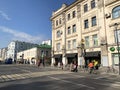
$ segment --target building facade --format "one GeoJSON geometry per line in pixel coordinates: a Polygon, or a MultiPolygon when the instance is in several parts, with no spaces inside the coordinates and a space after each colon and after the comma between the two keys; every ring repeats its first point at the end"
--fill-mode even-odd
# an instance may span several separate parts
{"type": "Polygon", "coordinates": [[[12,58],[14,62],[15,60],[16,62],[17,57],[17,53],[21,51],[26,50],[37,46],[39,45],[31,43],[19,41],[11,41],[8,46],[7,57],[8,58],[12,58]]]}
{"type": "Polygon", "coordinates": [[[17,53],[17,61],[19,62],[20,61],[24,63],[25,64],[38,64],[36,63],[40,60],[45,60],[43,61],[50,59],[51,57],[51,46],[49,45],[42,44],[37,47],[32,48],[27,50],[22,51],[17,53]]]}
{"type": "Polygon", "coordinates": [[[7,57],[7,47],[3,48],[1,48],[0,51],[0,61],[5,61],[5,60],[7,57]]]}
{"type": "MultiPolygon", "coordinates": [[[[118,0],[76,0],[76,1],[69,5],[63,4],[61,8],[56,11],[53,12],[51,17],[52,27],[52,66],[54,63],[63,62],[64,65],[69,64],[75,60],[78,62],[78,65],[87,65],[90,61],[95,60],[97,60],[102,66],[106,66],[115,65],[114,63],[113,65],[113,59],[115,59],[115,63],[119,64],[118,63],[117,49],[115,52],[110,51],[112,47],[117,48],[115,31],[113,27],[112,28],[112,24],[117,23],[119,24],[120,18],[120,1],[118,0]],[[117,58],[117,62],[116,60],[117,58]]],[[[120,30],[120,25],[118,25],[118,30],[119,28],[120,30]]],[[[116,31],[120,34],[119,30],[116,31]]],[[[120,39],[118,40],[120,43],[120,39]]],[[[118,35],[119,37],[120,38],[120,35],[118,35]]]]}

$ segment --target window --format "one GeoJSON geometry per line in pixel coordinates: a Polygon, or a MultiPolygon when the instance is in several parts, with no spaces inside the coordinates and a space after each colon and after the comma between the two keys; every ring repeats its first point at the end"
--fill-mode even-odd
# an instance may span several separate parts
{"type": "Polygon", "coordinates": [[[96,34],[92,36],[93,42],[93,46],[98,46],[98,41],[97,34],[96,34]]]}
{"type": "Polygon", "coordinates": [[[71,34],[71,27],[68,27],[68,32],[66,33],[71,34]]]}
{"type": "Polygon", "coordinates": [[[59,20],[59,24],[61,24],[61,17],[59,20]]]}
{"type": "Polygon", "coordinates": [[[88,28],[88,19],[86,20],[84,20],[84,28],[88,28]]]}
{"type": "Polygon", "coordinates": [[[56,20],[56,26],[58,26],[58,20],[56,20]]]}
{"type": "Polygon", "coordinates": [[[75,18],[76,16],[76,14],[74,10],[72,13],[72,17],[75,18]]]}
{"type": "Polygon", "coordinates": [[[112,11],[112,18],[116,18],[120,17],[120,6],[115,7],[112,11]]]}
{"type": "Polygon", "coordinates": [[[68,14],[68,20],[70,20],[70,14],[68,14]]]}
{"type": "Polygon", "coordinates": [[[84,12],[87,12],[88,10],[88,5],[86,3],[84,6],[84,12]]]}
{"type": "Polygon", "coordinates": [[[76,39],[74,39],[73,42],[73,49],[77,48],[76,47],[76,39]]]}
{"type": "Polygon", "coordinates": [[[60,31],[61,30],[57,31],[57,37],[58,39],[61,35],[60,31]]]}
{"type": "Polygon", "coordinates": [[[48,51],[46,51],[46,56],[49,56],[48,51]]]}
{"type": "Polygon", "coordinates": [[[58,50],[60,50],[60,43],[57,43],[56,48],[58,50]]]}
{"type": "Polygon", "coordinates": [[[68,49],[71,49],[71,41],[68,41],[68,49]]]}
{"type": "Polygon", "coordinates": [[[92,17],[92,26],[95,26],[96,24],[96,16],[92,17]]]}
{"type": "Polygon", "coordinates": [[[89,47],[89,36],[85,37],[85,46],[88,47],[89,47]]]}
{"type": "Polygon", "coordinates": [[[74,24],[72,28],[73,28],[73,33],[77,32],[76,31],[76,25],[74,24]]]}
{"type": "Polygon", "coordinates": [[[95,0],[92,0],[91,3],[91,9],[95,8],[95,0]]]}
{"type": "Polygon", "coordinates": [[[115,34],[115,41],[117,44],[117,38],[119,43],[120,41],[120,30],[118,30],[114,32],[115,34]],[[117,35],[116,36],[116,34],[117,34],[117,35]]]}

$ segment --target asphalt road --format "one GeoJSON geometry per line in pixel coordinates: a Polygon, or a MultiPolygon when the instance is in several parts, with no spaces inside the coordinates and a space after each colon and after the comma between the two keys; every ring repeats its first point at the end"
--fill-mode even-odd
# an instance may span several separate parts
{"type": "Polygon", "coordinates": [[[39,68],[35,66],[25,65],[0,65],[0,90],[120,90],[120,77],[119,77],[112,75],[97,75],[93,74],[83,73],[77,72],[79,73],[74,73],[67,71],[63,71],[59,69],[50,68],[50,67],[41,68],[41,67],[39,68]]]}

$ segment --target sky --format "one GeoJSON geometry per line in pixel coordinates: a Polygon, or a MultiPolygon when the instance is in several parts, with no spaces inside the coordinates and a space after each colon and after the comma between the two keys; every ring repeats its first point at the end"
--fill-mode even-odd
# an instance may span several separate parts
{"type": "Polygon", "coordinates": [[[61,7],[63,3],[70,4],[76,0],[0,0],[0,48],[2,48],[7,47],[9,43],[13,40],[16,40],[28,42],[39,44],[44,40],[48,40],[51,39],[52,32],[52,28],[50,18],[52,16],[52,12],[55,11],[61,7]]]}

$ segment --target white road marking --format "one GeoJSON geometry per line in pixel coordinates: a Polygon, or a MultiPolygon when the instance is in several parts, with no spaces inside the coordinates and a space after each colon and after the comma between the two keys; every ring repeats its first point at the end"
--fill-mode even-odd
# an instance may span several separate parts
{"type": "Polygon", "coordinates": [[[83,87],[86,87],[90,89],[94,89],[96,88],[92,87],[82,84],[72,82],[67,80],[62,80],[64,79],[56,78],[51,76],[47,76],[52,79],[61,81],[67,83],[71,83],[71,84],[83,87]]]}

